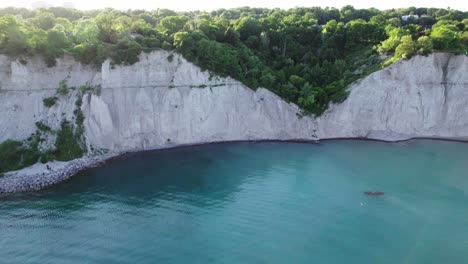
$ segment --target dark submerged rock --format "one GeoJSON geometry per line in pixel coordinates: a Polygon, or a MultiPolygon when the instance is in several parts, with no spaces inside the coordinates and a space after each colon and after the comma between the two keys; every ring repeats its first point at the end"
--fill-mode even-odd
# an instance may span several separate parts
{"type": "Polygon", "coordinates": [[[379,196],[384,195],[384,192],[376,191],[365,191],[364,194],[370,196],[379,196]]]}

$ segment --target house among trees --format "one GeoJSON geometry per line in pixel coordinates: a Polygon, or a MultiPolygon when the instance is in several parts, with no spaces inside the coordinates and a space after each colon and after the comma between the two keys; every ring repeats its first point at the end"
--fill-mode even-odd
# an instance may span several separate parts
{"type": "Polygon", "coordinates": [[[409,19],[419,19],[419,15],[405,15],[400,18],[404,21],[407,21],[409,19]]]}

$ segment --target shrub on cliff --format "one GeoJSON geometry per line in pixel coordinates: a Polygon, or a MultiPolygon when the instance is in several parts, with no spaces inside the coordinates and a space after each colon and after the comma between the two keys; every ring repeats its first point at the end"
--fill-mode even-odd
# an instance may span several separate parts
{"type": "Polygon", "coordinates": [[[57,94],[60,95],[67,95],[69,91],[69,90],[68,86],[65,80],[62,80],[59,85],[59,86],[56,91],[57,94]]]}
{"type": "Polygon", "coordinates": [[[55,97],[50,97],[43,99],[43,102],[44,106],[48,107],[49,108],[53,106],[54,104],[55,106],[55,104],[58,99],[58,98],[54,96],[55,97]]]}
{"type": "Polygon", "coordinates": [[[37,150],[31,147],[25,145],[23,142],[11,140],[6,140],[0,144],[0,173],[14,170],[18,170],[25,167],[30,166],[36,163],[39,158],[39,154],[37,150]]]}
{"type": "Polygon", "coordinates": [[[33,134],[24,142],[9,140],[0,143],[0,175],[4,172],[21,169],[32,165],[38,162],[45,163],[54,160],[67,161],[82,157],[84,155],[86,148],[83,144],[84,140],[83,136],[84,130],[83,122],[84,118],[80,110],[76,112],[76,127],[66,120],[62,121],[60,130],[56,131],[55,149],[40,150],[39,146],[45,139],[46,135],[55,133],[50,127],[40,122],[35,122],[38,130],[33,134]]]}
{"type": "Polygon", "coordinates": [[[61,129],[57,133],[55,144],[55,148],[54,155],[57,160],[62,161],[67,161],[82,157],[84,155],[84,151],[81,146],[80,141],[80,136],[74,131],[74,127],[69,121],[63,120],[61,124],[61,129]]]}

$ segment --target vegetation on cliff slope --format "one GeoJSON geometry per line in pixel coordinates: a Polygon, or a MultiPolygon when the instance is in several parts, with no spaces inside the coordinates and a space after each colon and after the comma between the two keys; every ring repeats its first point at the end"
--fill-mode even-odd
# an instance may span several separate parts
{"type": "Polygon", "coordinates": [[[0,144],[0,174],[7,171],[16,170],[35,164],[39,158],[39,152],[33,147],[35,146],[29,146],[36,143],[32,142],[28,142],[31,144],[24,144],[23,142],[10,140],[6,140],[0,144]]]}
{"type": "Polygon", "coordinates": [[[99,65],[110,56],[115,64],[132,64],[138,61],[138,54],[156,49],[176,50],[201,67],[223,76],[232,76],[252,88],[266,87],[288,101],[298,104],[305,112],[319,115],[327,109],[330,102],[341,102],[348,96],[345,87],[352,82],[382,67],[383,57],[389,63],[402,58],[406,59],[416,54],[427,54],[435,50],[440,50],[466,54],[468,42],[468,13],[449,9],[421,8],[410,8],[381,11],[374,9],[356,9],[351,6],[346,6],[340,9],[330,8],[295,8],[291,10],[251,8],[222,9],[210,12],[190,12],[178,13],[163,9],[152,11],[137,10],[119,11],[110,9],[87,11],[82,11],[57,7],[37,10],[10,8],[0,9],[0,53],[21,57],[20,61],[27,63],[27,55],[42,54],[49,66],[55,65],[55,59],[66,53],[72,54],[81,62],[99,65]]]}
{"type": "Polygon", "coordinates": [[[52,160],[67,161],[83,157],[88,151],[85,143],[84,128],[84,116],[81,109],[82,103],[82,97],[86,94],[91,93],[96,94],[100,93],[100,86],[96,86],[84,85],[78,88],[72,87],[68,87],[66,81],[62,81],[56,91],[56,96],[44,99],[44,106],[49,108],[60,103],[60,96],[67,96],[70,90],[77,90],[76,94],[72,94],[65,99],[76,98],[75,105],[75,109],[73,113],[73,123],[64,118],[60,124],[60,128],[55,130],[40,121],[36,122],[36,132],[27,139],[23,141],[7,140],[0,143],[0,176],[5,172],[16,170],[33,165],[38,162],[45,163],[52,160]]]}

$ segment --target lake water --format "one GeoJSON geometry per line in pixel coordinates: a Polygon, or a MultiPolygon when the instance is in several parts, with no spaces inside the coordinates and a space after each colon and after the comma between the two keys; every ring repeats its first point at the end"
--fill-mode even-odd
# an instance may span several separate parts
{"type": "Polygon", "coordinates": [[[442,141],[417,140],[401,143],[351,141],[326,141],[319,144],[279,143],[230,143],[181,148],[135,154],[114,160],[102,167],[87,171],[62,184],[40,192],[14,195],[0,198],[0,263],[354,263],[468,263],[468,144],[442,141]],[[384,191],[384,196],[366,196],[363,191],[384,191]]]}

